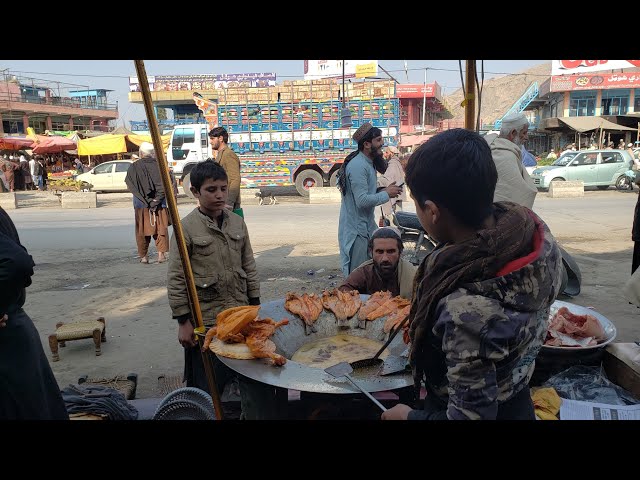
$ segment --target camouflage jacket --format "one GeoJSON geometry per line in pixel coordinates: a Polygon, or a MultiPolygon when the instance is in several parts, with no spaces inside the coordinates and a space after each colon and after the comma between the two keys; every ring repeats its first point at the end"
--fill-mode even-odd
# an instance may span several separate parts
{"type": "MultiPolygon", "coordinates": [[[[241,216],[225,211],[221,229],[216,222],[196,209],[181,220],[187,249],[190,260],[204,324],[209,327],[215,324],[215,316],[224,309],[248,304],[248,299],[260,297],[260,286],[254,257],[246,225],[241,216]]],[[[171,239],[167,283],[168,297],[173,316],[177,317],[190,312],[187,289],[175,235],[171,239]]]]}
{"type": "MultiPolygon", "coordinates": [[[[499,416],[500,404],[510,399],[527,385],[533,373],[536,358],[546,335],[549,309],[556,297],[560,286],[562,267],[561,253],[546,224],[542,223],[544,238],[537,255],[531,262],[502,276],[464,285],[439,301],[435,313],[437,320],[429,335],[427,353],[430,360],[425,372],[425,383],[433,405],[435,401],[446,409],[446,419],[495,419],[499,416]]],[[[434,411],[412,410],[408,419],[444,419],[445,415],[433,415],[434,411]]]]}

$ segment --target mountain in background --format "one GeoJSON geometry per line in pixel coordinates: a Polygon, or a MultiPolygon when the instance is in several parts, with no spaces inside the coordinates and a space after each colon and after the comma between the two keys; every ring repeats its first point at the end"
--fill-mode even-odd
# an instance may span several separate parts
{"type": "MultiPolygon", "coordinates": [[[[546,80],[550,78],[551,72],[551,61],[535,66],[521,72],[487,80],[485,79],[482,88],[482,100],[480,116],[483,124],[492,124],[503,116],[523,94],[534,81],[538,81],[539,86],[546,80]]],[[[464,120],[464,108],[459,105],[463,99],[463,93],[461,88],[446,97],[453,116],[452,120],[464,120]]],[[[480,83],[480,62],[477,62],[478,78],[480,83]]]]}

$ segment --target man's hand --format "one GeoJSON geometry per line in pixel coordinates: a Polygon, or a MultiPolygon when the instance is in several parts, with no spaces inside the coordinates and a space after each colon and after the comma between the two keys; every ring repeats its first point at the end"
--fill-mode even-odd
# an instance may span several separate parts
{"type": "Polygon", "coordinates": [[[2,314],[4,315],[0,316],[0,328],[6,327],[6,323],[8,319],[8,318],[7,314],[2,314]]]}
{"type": "Polygon", "coordinates": [[[395,198],[402,193],[402,186],[397,186],[395,182],[393,182],[388,186],[384,189],[388,194],[390,198],[395,198]]]}
{"type": "Polygon", "coordinates": [[[412,409],[412,408],[404,404],[397,404],[392,408],[382,413],[381,418],[383,420],[407,420],[408,414],[412,409]]]}
{"type": "Polygon", "coordinates": [[[194,328],[190,320],[185,322],[185,323],[179,326],[178,335],[178,339],[180,344],[185,348],[194,347],[196,343],[194,335],[194,328]]]}

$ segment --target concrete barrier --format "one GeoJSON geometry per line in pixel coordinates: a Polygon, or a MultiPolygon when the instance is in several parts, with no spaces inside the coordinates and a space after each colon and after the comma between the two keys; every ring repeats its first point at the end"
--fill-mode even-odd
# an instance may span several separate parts
{"type": "Polygon", "coordinates": [[[13,192],[9,192],[7,193],[0,193],[0,207],[6,210],[11,209],[16,209],[17,205],[16,194],[13,192]]]}
{"type": "Polygon", "coordinates": [[[550,183],[549,192],[549,197],[554,198],[584,197],[584,181],[554,181],[550,183]]]}
{"type": "Polygon", "coordinates": [[[97,208],[97,196],[96,192],[63,192],[61,201],[62,205],[62,208],[76,209],[97,208]]]}
{"type": "Polygon", "coordinates": [[[339,190],[335,187],[313,187],[309,189],[309,204],[341,203],[342,199],[342,196],[339,190]]]}

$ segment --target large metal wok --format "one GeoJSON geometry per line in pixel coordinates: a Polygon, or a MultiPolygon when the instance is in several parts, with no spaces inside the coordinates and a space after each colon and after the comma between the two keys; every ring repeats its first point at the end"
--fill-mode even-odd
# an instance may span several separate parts
{"type": "MultiPolygon", "coordinates": [[[[310,342],[340,334],[346,334],[380,341],[380,347],[383,342],[383,327],[386,317],[367,323],[366,329],[356,328],[357,316],[349,321],[351,329],[338,328],[334,314],[324,310],[314,325],[318,331],[306,336],[303,320],[284,309],[284,299],[263,303],[259,314],[260,318],[269,317],[277,321],[288,318],[289,324],[277,329],[271,340],[276,344],[277,352],[288,359],[286,364],[281,367],[274,366],[266,359],[239,360],[218,356],[221,361],[235,371],[254,380],[274,386],[308,392],[347,394],[360,393],[345,378],[339,379],[325,373],[323,369],[312,367],[290,360],[294,353],[302,346],[310,342]]],[[[369,392],[391,390],[413,385],[411,373],[403,372],[386,376],[380,376],[377,369],[363,369],[360,371],[356,370],[351,376],[362,388],[369,392]]],[[[407,349],[402,339],[402,335],[397,335],[387,349],[391,355],[400,355],[407,349]]],[[[360,294],[363,303],[368,299],[369,295],[360,294]]]]}

